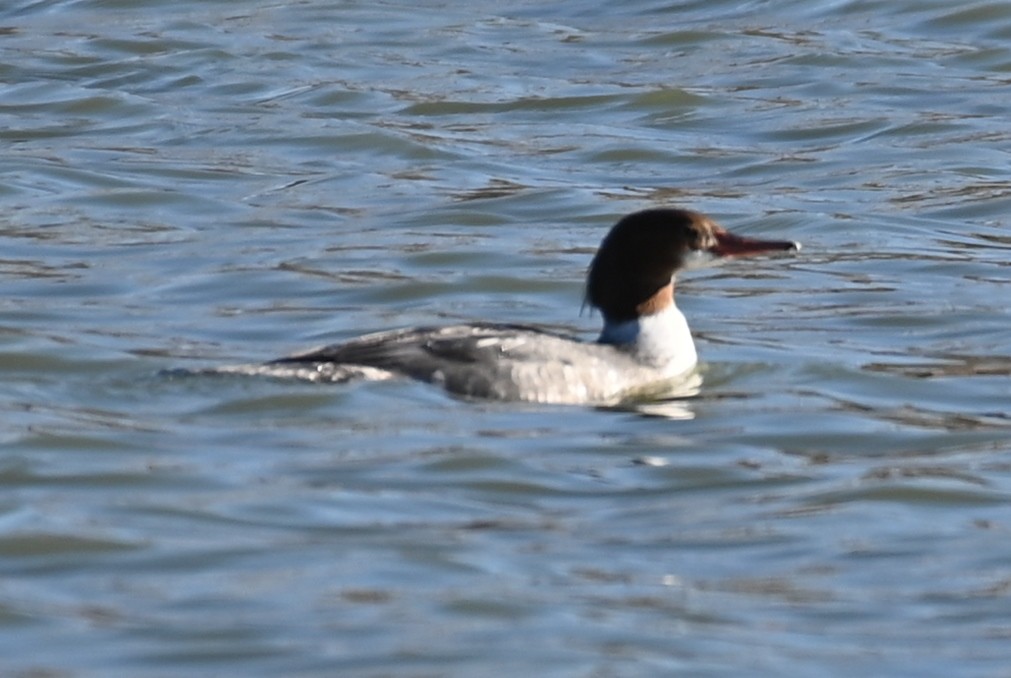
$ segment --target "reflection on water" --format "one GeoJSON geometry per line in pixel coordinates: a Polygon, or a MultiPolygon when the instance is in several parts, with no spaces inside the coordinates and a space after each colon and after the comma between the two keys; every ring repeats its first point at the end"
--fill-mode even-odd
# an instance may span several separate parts
{"type": "Polygon", "coordinates": [[[0,7],[1,368],[0,467],[0,664],[5,675],[389,675],[573,674],[998,675],[1007,670],[1008,386],[1007,82],[1009,6],[928,1],[739,3],[447,3],[432,13],[386,4],[18,0],[0,7]],[[161,369],[250,362],[383,329],[478,320],[537,323],[590,339],[597,319],[578,316],[587,257],[616,216],[657,204],[702,209],[739,233],[804,241],[801,258],[733,263],[679,278],[678,301],[695,330],[705,382],[665,400],[604,409],[460,401],[409,380],[331,385],[262,379],[166,378],[161,369]]]}
{"type": "Polygon", "coordinates": [[[908,362],[896,363],[874,362],[866,365],[865,369],[872,371],[890,373],[916,378],[983,376],[1011,376],[1011,358],[1000,356],[967,356],[945,355],[936,357],[935,362],[908,362]]]}

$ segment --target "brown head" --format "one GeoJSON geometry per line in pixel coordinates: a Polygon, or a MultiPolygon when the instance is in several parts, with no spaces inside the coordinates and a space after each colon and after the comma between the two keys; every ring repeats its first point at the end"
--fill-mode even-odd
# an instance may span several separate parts
{"type": "Polygon", "coordinates": [[[621,322],[658,312],[673,303],[673,278],[676,272],[701,256],[711,258],[748,255],[771,251],[798,250],[799,244],[789,241],[767,241],[734,236],[703,214],[683,209],[661,208],[636,212],[621,219],[605,237],[591,264],[586,287],[586,302],[603,313],[605,323],[621,322]]]}

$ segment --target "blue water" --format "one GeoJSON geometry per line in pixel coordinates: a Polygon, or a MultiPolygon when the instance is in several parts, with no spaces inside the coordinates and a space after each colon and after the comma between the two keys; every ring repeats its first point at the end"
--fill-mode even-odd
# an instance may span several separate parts
{"type": "Polygon", "coordinates": [[[16,676],[269,676],[1008,675],[1011,507],[1009,257],[1011,4],[930,1],[449,3],[433,4],[16,0],[0,7],[0,370],[0,674],[16,676]],[[739,233],[802,241],[800,256],[750,260],[683,276],[677,290],[703,359],[703,392],[677,409],[642,412],[466,402],[413,382],[320,385],[259,379],[168,377],[162,370],[266,359],[373,330],[472,319],[537,323],[592,338],[600,318],[580,312],[583,273],[601,236],[620,215],[657,204],[701,209],[739,233]]]}

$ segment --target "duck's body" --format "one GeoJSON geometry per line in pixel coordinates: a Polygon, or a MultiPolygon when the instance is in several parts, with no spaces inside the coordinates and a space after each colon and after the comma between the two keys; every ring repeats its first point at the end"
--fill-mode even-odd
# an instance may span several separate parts
{"type": "Polygon", "coordinates": [[[546,403],[607,403],[628,398],[650,387],[658,387],[692,370],[696,363],[696,353],[683,316],[673,308],[671,322],[680,332],[670,360],[657,360],[636,353],[636,344],[587,343],[530,326],[486,323],[465,324],[433,328],[417,328],[371,334],[340,344],[277,360],[264,366],[264,373],[321,381],[345,381],[359,377],[378,379],[405,376],[439,385],[453,393],[479,398],[546,403]]]}
{"type": "Polygon", "coordinates": [[[344,343],[326,346],[256,366],[236,366],[218,371],[263,374],[323,381],[345,381],[355,378],[384,379],[403,376],[437,384],[452,393],[469,397],[545,403],[606,404],[668,392],[679,380],[685,380],[698,362],[689,326],[674,302],[674,274],[696,260],[800,248],[795,242],[749,240],[731,235],[702,214],[683,210],[657,209],[632,214],[618,222],[604,240],[591,265],[587,287],[587,303],[601,311],[605,324],[596,344],[523,325],[481,323],[399,330],[367,335],[344,343]]]}

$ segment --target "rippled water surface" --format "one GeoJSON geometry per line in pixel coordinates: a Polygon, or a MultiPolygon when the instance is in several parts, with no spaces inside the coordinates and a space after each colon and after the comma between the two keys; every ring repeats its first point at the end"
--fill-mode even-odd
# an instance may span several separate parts
{"type": "Polygon", "coordinates": [[[15,0],[0,6],[0,370],[0,674],[15,676],[266,676],[1011,675],[1011,334],[1008,304],[1011,276],[1011,4],[938,0],[429,3],[15,0]],[[391,382],[339,386],[240,378],[170,378],[162,370],[268,358],[372,330],[465,319],[534,322],[591,338],[600,319],[579,312],[585,267],[601,236],[619,215],[657,204],[700,208],[741,233],[802,240],[801,255],[739,262],[683,276],[678,293],[705,362],[703,392],[677,411],[639,412],[461,402],[422,384],[391,382]]]}

